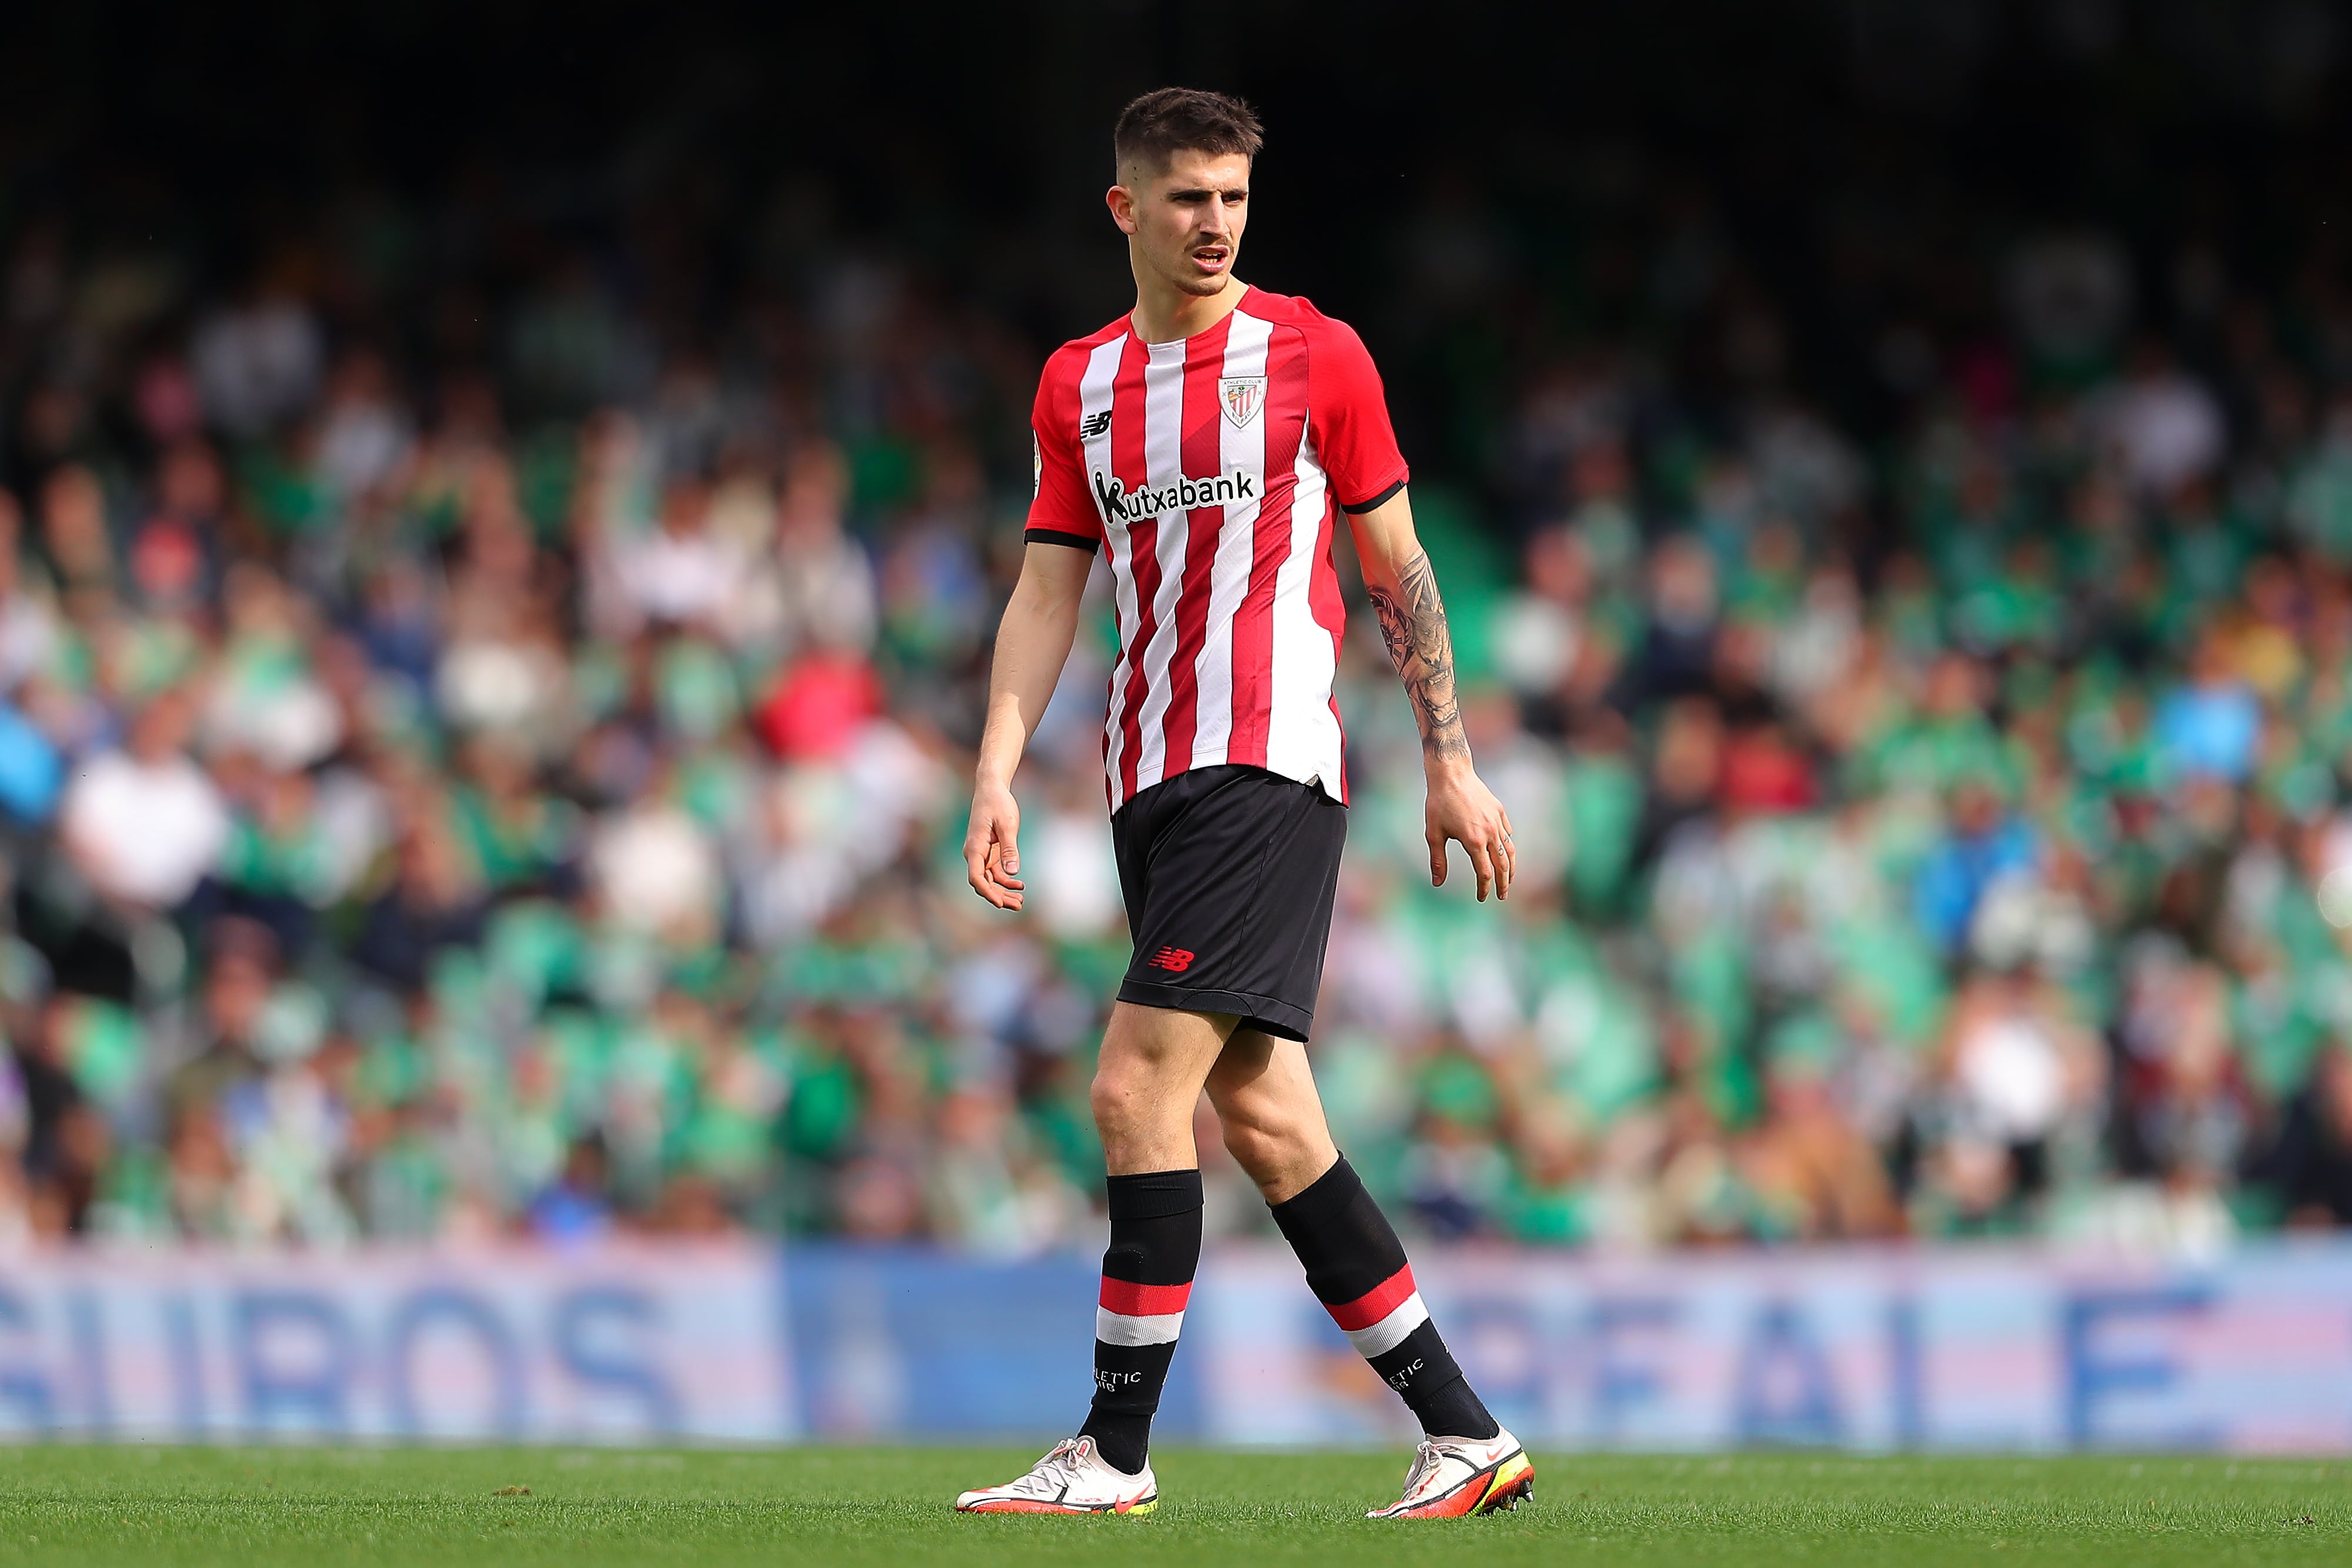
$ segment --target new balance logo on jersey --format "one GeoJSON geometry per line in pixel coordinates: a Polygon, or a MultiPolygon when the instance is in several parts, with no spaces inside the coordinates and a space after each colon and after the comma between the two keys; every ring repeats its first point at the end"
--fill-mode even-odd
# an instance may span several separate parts
{"type": "Polygon", "coordinates": [[[1084,417],[1079,427],[1079,435],[1082,442],[1097,439],[1108,431],[1112,421],[1112,410],[1105,409],[1084,417]]]}
{"type": "Polygon", "coordinates": [[[1164,946],[1150,961],[1150,967],[1159,967],[1170,972],[1181,973],[1188,969],[1196,955],[1192,951],[1164,946]]]}
{"type": "Polygon", "coordinates": [[[1237,466],[1230,474],[1204,478],[1180,477],[1175,483],[1155,487],[1147,486],[1129,492],[1120,477],[1096,473],[1093,477],[1095,493],[1107,518],[1128,523],[1159,517],[1162,514],[1256,499],[1259,495],[1259,479],[1237,466]]]}

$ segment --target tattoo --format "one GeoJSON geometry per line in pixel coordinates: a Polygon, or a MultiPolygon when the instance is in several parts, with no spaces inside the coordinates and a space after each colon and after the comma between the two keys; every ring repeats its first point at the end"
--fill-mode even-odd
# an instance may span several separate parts
{"type": "Polygon", "coordinates": [[[1424,752],[1433,758],[1466,757],[1469,749],[1459,713],[1450,633],[1433,570],[1425,551],[1417,550],[1401,570],[1394,591],[1373,586],[1369,591],[1391,656],[1417,714],[1424,752]]]}

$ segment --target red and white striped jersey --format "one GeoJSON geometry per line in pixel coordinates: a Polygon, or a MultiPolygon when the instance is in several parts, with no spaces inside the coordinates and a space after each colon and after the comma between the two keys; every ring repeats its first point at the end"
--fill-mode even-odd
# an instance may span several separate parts
{"type": "Polygon", "coordinates": [[[1104,752],[1110,808],[1188,768],[1227,763],[1254,765],[1346,798],[1341,726],[1332,688],[1345,612],[1330,551],[1338,508],[1364,512],[1392,497],[1407,481],[1375,367],[1357,333],[1301,299],[1251,288],[1221,322],[1185,340],[1143,343],[1126,317],[1053,354],[1042,375],[1033,417],[1035,486],[1026,539],[1109,551],[1121,648],[1110,679],[1104,752]]]}

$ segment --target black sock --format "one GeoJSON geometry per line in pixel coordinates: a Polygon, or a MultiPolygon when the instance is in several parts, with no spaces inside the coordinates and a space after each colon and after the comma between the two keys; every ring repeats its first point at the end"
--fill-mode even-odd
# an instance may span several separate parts
{"type": "Polygon", "coordinates": [[[1418,1293],[1402,1244],[1344,1156],[1308,1187],[1270,1209],[1275,1220],[1305,1267],[1308,1285],[1370,1365],[1403,1399],[1430,1436],[1490,1438],[1500,1430],[1447,1349],[1418,1293]]]}
{"type": "Polygon", "coordinates": [[[1095,1354],[1096,1394],[1081,1435],[1093,1437],[1101,1458],[1123,1473],[1139,1474],[1147,1463],[1150,1426],[1160,1398],[1199,1259],[1202,1241],[1202,1185],[1197,1168],[1108,1177],[1108,1192],[1111,1238],[1104,1258],[1095,1354]]]}

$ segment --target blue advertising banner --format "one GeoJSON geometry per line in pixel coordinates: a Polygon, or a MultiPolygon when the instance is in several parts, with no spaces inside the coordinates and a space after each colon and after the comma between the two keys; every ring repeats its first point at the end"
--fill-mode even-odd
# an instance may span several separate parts
{"type": "MultiPolygon", "coordinates": [[[[1051,1438],[1076,1426],[1089,1389],[1096,1264],[1080,1255],[996,1263],[919,1249],[744,1244],[277,1255],[186,1250],[34,1253],[0,1267],[0,1435],[206,1440],[309,1436],[370,1439],[771,1443],[805,1437],[1051,1438]]],[[[1490,1406],[1529,1441],[1569,1447],[1696,1449],[1751,1446],[2037,1449],[2119,1448],[2352,1453],[2352,1240],[2267,1243],[2197,1264],[1997,1249],[1740,1252],[1622,1259],[1465,1249],[1427,1252],[1415,1262],[1422,1291],[1490,1406]]],[[[1281,1249],[1244,1247],[1205,1259],[1160,1425],[1169,1438],[1281,1446],[1389,1441],[1410,1434],[1402,1408],[1346,1345],[1281,1249]]]]}
{"type": "Polygon", "coordinates": [[[612,1246],[574,1252],[516,1248],[438,1253],[386,1249],[340,1254],[241,1254],[196,1250],[51,1253],[0,1267],[0,1431],[21,1436],[128,1437],[198,1441],[303,1435],[379,1439],[661,1440],[770,1441],[795,1437],[800,1405],[782,1349],[781,1276],[770,1248],[612,1246]]]}
{"type": "MultiPolygon", "coordinates": [[[[1484,1250],[1425,1251],[1415,1277],[1450,1343],[1496,1413],[1528,1441],[1565,1446],[1688,1450],[1760,1446],[2017,1449],[2119,1448],[2352,1453],[2352,1243],[2256,1246],[2200,1265],[1973,1249],[1675,1254],[1630,1260],[1484,1250]]],[[[1089,1259],[989,1268],[929,1254],[821,1249],[793,1254],[791,1321],[806,1430],[829,1434],[1056,1435],[1076,1425],[1088,1392],[1094,1270],[1089,1259]]],[[[1306,1291],[1297,1263],[1282,1249],[1231,1249],[1203,1260],[1158,1429],[1165,1435],[1226,1444],[1320,1445],[1394,1440],[1412,1434],[1407,1416],[1306,1291]]]]}
{"type": "MultiPolygon", "coordinates": [[[[1685,1450],[1763,1445],[1983,1449],[2138,1448],[2352,1452],[2352,1247],[2332,1243],[2253,1247],[2202,1265],[1969,1249],[1708,1254],[1612,1261],[1487,1253],[1440,1256],[1415,1269],[1425,1299],[1487,1404],[1524,1438],[1565,1446],[1685,1450]]],[[[1400,1426],[1398,1410],[1300,1287],[1288,1259],[1257,1254],[1223,1260],[1214,1288],[1196,1290],[1185,1347],[1202,1360],[1204,1437],[1222,1442],[1328,1443],[1400,1426]]]]}

